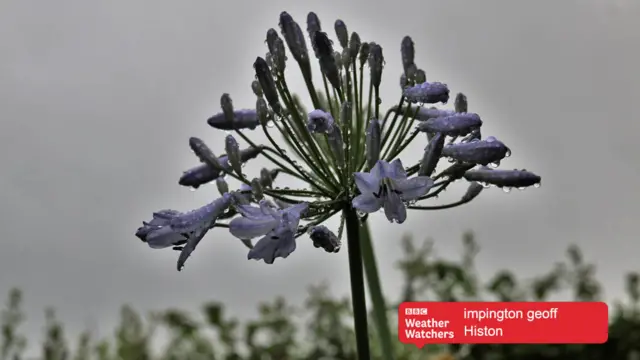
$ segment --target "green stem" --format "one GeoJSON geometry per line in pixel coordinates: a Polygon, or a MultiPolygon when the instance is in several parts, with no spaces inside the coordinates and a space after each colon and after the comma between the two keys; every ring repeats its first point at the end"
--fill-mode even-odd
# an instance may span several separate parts
{"type": "Polygon", "coordinates": [[[381,346],[383,358],[389,360],[393,360],[395,357],[393,346],[393,340],[390,330],[387,314],[387,308],[383,294],[373,246],[371,239],[368,222],[366,222],[361,229],[361,244],[364,266],[369,292],[373,307],[373,313],[376,324],[377,333],[381,346]]]}
{"type": "Polygon", "coordinates": [[[351,204],[346,204],[343,211],[345,216],[347,231],[348,252],[350,275],[352,304],[354,316],[354,326],[357,350],[359,360],[371,360],[370,354],[365,293],[364,286],[364,278],[360,239],[360,221],[355,209],[351,208],[351,204]]]}

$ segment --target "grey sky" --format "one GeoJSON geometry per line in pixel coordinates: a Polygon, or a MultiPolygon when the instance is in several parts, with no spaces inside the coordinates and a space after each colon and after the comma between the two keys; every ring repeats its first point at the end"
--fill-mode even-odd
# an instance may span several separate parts
{"type": "MultiPolygon", "coordinates": [[[[199,136],[214,146],[223,138],[206,125],[205,119],[218,110],[220,94],[230,92],[237,107],[251,107],[254,101],[249,87],[255,56],[265,54],[264,36],[268,27],[277,27],[279,11],[287,10],[305,27],[306,12],[315,10],[333,38],[333,20],[341,18],[365,40],[382,44],[386,60],[382,97],[386,107],[397,101],[400,69],[399,43],[404,35],[411,34],[417,46],[417,64],[425,70],[429,79],[447,82],[453,91],[467,93],[471,108],[485,119],[484,133],[504,140],[514,151],[504,166],[530,168],[544,177],[542,188],[506,194],[494,188],[464,208],[434,213],[411,213],[405,226],[389,225],[376,213],[373,228],[385,288],[393,291],[400,280],[393,271],[399,234],[410,231],[435,237],[439,254],[454,256],[460,251],[460,233],[473,228],[483,248],[478,264],[484,273],[507,266],[526,276],[547,268],[572,241],[581,245],[589,258],[597,260],[600,277],[607,281],[608,296],[621,293],[623,271],[638,269],[637,217],[640,212],[640,166],[637,159],[640,124],[634,102],[640,98],[640,24],[640,3],[629,0],[507,1],[324,1],[302,5],[301,1],[108,1],[62,1],[4,0],[0,6],[0,158],[3,170],[0,180],[0,295],[13,286],[24,288],[30,316],[28,331],[38,333],[44,305],[56,306],[73,331],[98,324],[103,334],[115,324],[118,306],[125,301],[144,309],[174,306],[194,307],[209,299],[228,301],[236,314],[251,310],[257,301],[285,293],[295,302],[303,298],[308,283],[329,279],[335,292],[346,293],[348,286],[346,251],[330,256],[303,241],[291,257],[272,266],[246,260],[246,248],[222,230],[213,231],[200,245],[182,273],[175,272],[176,252],[151,250],[132,235],[153,210],[170,207],[184,211],[202,205],[218,195],[211,185],[193,193],[176,185],[181,171],[197,163],[187,145],[188,136],[199,136]]],[[[424,144],[416,144],[406,158],[416,160],[424,144]]],[[[300,91],[300,75],[292,73],[292,81],[300,91]]]]}

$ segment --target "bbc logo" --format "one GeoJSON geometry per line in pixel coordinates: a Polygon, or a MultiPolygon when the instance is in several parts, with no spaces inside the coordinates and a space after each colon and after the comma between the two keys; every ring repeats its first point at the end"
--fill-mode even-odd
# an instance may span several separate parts
{"type": "Polygon", "coordinates": [[[426,308],[405,308],[405,315],[427,315],[428,313],[428,309],[426,308]]]}

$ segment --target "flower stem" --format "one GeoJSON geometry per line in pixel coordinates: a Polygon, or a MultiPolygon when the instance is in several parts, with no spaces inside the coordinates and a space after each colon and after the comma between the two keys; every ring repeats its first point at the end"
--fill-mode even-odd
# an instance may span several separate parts
{"type": "Polygon", "coordinates": [[[370,360],[369,340],[367,318],[366,299],[365,294],[362,256],[360,244],[360,221],[356,212],[351,206],[351,204],[346,204],[344,210],[347,232],[348,252],[350,275],[352,304],[354,316],[354,330],[355,330],[358,359],[363,360],[370,360]]]}

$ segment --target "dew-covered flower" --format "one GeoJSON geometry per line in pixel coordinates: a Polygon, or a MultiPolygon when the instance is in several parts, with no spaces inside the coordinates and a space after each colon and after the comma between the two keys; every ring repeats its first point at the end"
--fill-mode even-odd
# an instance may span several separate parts
{"type": "Polygon", "coordinates": [[[360,211],[367,213],[375,212],[383,208],[385,215],[389,221],[400,223],[405,221],[407,216],[405,203],[417,199],[426,194],[433,185],[433,180],[426,176],[416,176],[409,179],[400,159],[396,159],[391,164],[385,161],[379,160],[370,172],[359,172],[354,174],[356,185],[361,194],[357,196],[353,199],[353,206],[360,211]]]}
{"type": "Polygon", "coordinates": [[[231,93],[220,94],[220,110],[206,121],[215,130],[228,132],[211,148],[200,138],[190,137],[189,146],[201,164],[184,172],[178,183],[195,189],[214,180],[221,198],[199,209],[185,213],[172,210],[159,210],[135,234],[152,248],[173,248],[180,251],[179,269],[208,231],[227,232],[248,248],[248,258],[271,264],[278,258],[287,258],[298,246],[314,246],[336,256],[345,232],[350,248],[359,246],[358,229],[382,212],[389,221],[403,224],[410,210],[443,210],[463,205],[486,193],[485,187],[520,188],[539,185],[541,178],[530,171],[491,169],[483,165],[500,166],[511,153],[507,145],[492,137],[483,137],[481,115],[470,111],[467,96],[457,91],[453,105],[448,105],[451,90],[445,83],[429,80],[417,57],[414,40],[407,35],[397,45],[380,43],[348,29],[343,19],[334,20],[332,35],[322,29],[318,15],[312,11],[306,15],[306,33],[290,13],[282,11],[277,26],[266,31],[265,49],[256,49],[255,57],[245,59],[247,70],[253,69],[255,76],[245,90],[256,97],[239,107],[231,93]],[[458,201],[442,204],[429,204],[456,182],[466,184],[458,201]],[[298,69],[305,85],[301,94],[295,92],[289,77],[298,69]],[[400,102],[391,104],[381,97],[385,85],[398,92],[400,102]],[[272,164],[268,168],[256,167],[247,161],[258,157],[272,164]],[[385,66],[385,58],[401,60],[402,67],[391,69],[385,66]],[[417,160],[405,167],[407,153],[424,148],[423,154],[410,154],[417,160]],[[307,43],[311,44],[315,56],[309,56],[307,43]],[[330,225],[332,220],[338,220],[341,225],[330,225]],[[400,74],[400,90],[396,82],[400,74]]]}
{"type": "Polygon", "coordinates": [[[241,216],[232,220],[229,225],[231,234],[242,240],[249,240],[257,237],[261,237],[247,255],[249,259],[262,260],[268,264],[272,264],[277,257],[286,258],[296,249],[296,236],[300,219],[303,214],[308,208],[308,203],[300,203],[281,210],[268,201],[261,201],[259,207],[247,205],[240,205],[236,207],[241,216]]]}

